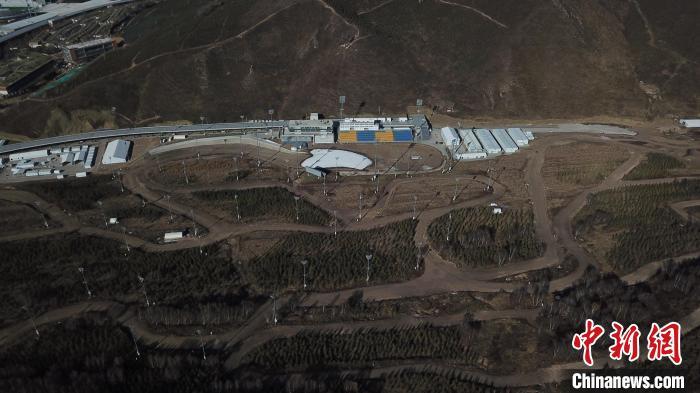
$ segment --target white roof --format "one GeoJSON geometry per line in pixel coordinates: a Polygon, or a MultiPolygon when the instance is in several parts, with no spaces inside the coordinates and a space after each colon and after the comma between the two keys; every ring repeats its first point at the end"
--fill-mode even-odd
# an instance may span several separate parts
{"type": "Polygon", "coordinates": [[[523,131],[519,128],[508,128],[507,131],[510,136],[515,142],[518,146],[523,146],[528,145],[529,141],[527,137],[523,131]]]}
{"type": "Polygon", "coordinates": [[[360,154],[349,151],[341,150],[319,149],[311,150],[312,157],[305,160],[301,165],[306,168],[348,168],[361,170],[366,168],[372,164],[372,161],[368,158],[360,154]]]}
{"type": "Polygon", "coordinates": [[[681,119],[680,122],[682,126],[689,128],[700,128],[700,119],[681,119]]]}
{"type": "Polygon", "coordinates": [[[445,145],[452,150],[453,145],[460,145],[460,140],[459,136],[454,128],[448,127],[443,127],[441,130],[442,137],[445,145]]]}
{"type": "Polygon", "coordinates": [[[461,137],[465,146],[467,146],[467,152],[482,152],[483,148],[481,144],[474,134],[472,130],[464,129],[459,129],[459,134],[461,137]]]}
{"type": "Polygon", "coordinates": [[[516,144],[509,135],[504,129],[494,129],[490,131],[504,151],[509,152],[513,152],[518,150],[518,146],[516,144]]]}
{"type": "Polygon", "coordinates": [[[107,165],[112,164],[126,163],[128,159],[131,143],[130,141],[118,140],[118,139],[110,142],[107,146],[105,152],[103,156],[102,163],[107,165]]]}
{"type": "Polygon", "coordinates": [[[498,153],[502,151],[501,147],[488,129],[475,129],[475,134],[479,140],[486,151],[491,154],[498,153]]]}

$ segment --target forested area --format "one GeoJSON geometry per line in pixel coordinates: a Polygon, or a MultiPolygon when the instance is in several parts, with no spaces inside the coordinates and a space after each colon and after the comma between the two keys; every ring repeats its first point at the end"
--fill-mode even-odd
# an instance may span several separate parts
{"type": "Polygon", "coordinates": [[[456,210],[435,220],[430,226],[428,232],[433,245],[445,259],[453,262],[462,267],[500,266],[506,263],[529,259],[539,256],[543,251],[543,245],[536,237],[533,212],[529,210],[505,209],[502,214],[494,214],[491,207],[481,207],[456,210]]]}
{"type": "Polygon", "coordinates": [[[624,177],[624,180],[635,180],[661,178],[671,176],[673,170],[685,167],[682,161],[672,156],[661,153],[652,152],[647,154],[647,158],[638,165],[624,177]]]}
{"type": "Polygon", "coordinates": [[[403,393],[407,392],[416,393],[502,393],[511,392],[511,389],[501,388],[497,388],[465,377],[461,377],[458,372],[444,372],[440,373],[422,372],[410,370],[403,370],[398,372],[392,373],[384,377],[384,387],[382,392],[389,393],[403,393]]]}
{"type": "Polygon", "coordinates": [[[123,244],[101,238],[72,235],[67,237],[51,237],[3,243],[3,257],[0,263],[0,293],[5,300],[0,305],[0,313],[3,325],[15,318],[27,318],[21,307],[26,306],[31,314],[38,314],[50,308],[56,308],[89,298],[79,268],[82,267],[84,276],[93,299],[124,300],[138,296],[140,303],[142,298],[142,286],[137,276],[142,276],[150,299],[160,305],[177,306],[202,302],[216,302],[229,301],[235,305],[240,299],[241,276],[235,266],[230,261],[223,246],[215,245],[203,248],[201,254],[198,248],[162,253],[147,253],[132,247],[128,253],[123,244]]]}
{"type": "Polygon", "coordinates": [[[96,202],[108,198],[122,195],[119,179],[112,179],[112,177],[107,175],[94,175],[83,178],[73,178],[61,181],[56,181],[30,182],[22,185],[21,189],[31,192],[37,195],[48,202],[56,204],[64,209],[75,211],[86,210],[97,207],[96,202]]]}
{"type": "MultiPolygon", "coordinates": [[[[545,345],[542,350],[551,351],[554,359],[569,360],[568,358],[561,359],[569,347],[572,335],[582,329],[587,318],[593,319],[596,323],[609,328],[613,320],[626,326],[636,322],[645,337],[652,322],[663,324],[669,321],[676,321],[694,311],[700,304],[700,259],[682,263],[668,263],[651,279],[645,283],[632,286],[627,286],[613,273],[602,274],[591,267],[575,286],[557,293],[554,299],[543,297],[537,302],[543,302],[538,320],[539,329],[544,338],[540,340],[545,345]]],[[[604,348],[612,344],[611,339],[606,335],[600,339],[599,347],[604,348]]]]}
{"type": "Polygon", "coordinates": [[[416,223],[413,219],[366,231],[341,231],[338,235],[317,233],[297,233],[291,234],[282,239],[272,248],[264,254],[246,262],[244,266],[246,276],[251,283],[265,291],[283,291],[287,289],[302,290],[303,284],[304,268],[300,262],[307,259],[306,272],[307,289],[319,291],[368,285],[375,285],[379,283],[404,281],[419,275],[423,269],[416,270],[417,249],[413,245],[413,237],[416,223]],[[372,254],[369,272],[369,281],[367,281],[367,254],[372,254]]]}
{"type": "Polygon", "coordinates": [[[239,213],[243,222],[253,222],[268,218],[281,218],[289,222],[297,222],[302,224],[321,225],[329,223],[331,218],[326,212],[314,206],[303,198],[295,199],[295,195],[282,187],[260,188],[238,190],[200,191],[193,193],[194,197],[229,212],[235,222],[239,213]],[[238,209],[236,205],[236,195],[238,202],[238,209]],[[296,220],[298,210],[299,221],[296,220]]]}
{"type": "Polygon", "coordinates": [[[679,255],[700,249],[700,224],[686,221],[668,207],[669,203],[700,198],[700,180],[682,180],[662,184],[629,186],[606,191],[591,196],[587,204],[577,215],[574,221],[575,233],[585,235],[591,231],[599,229],[613,233],[614,246],[605,254],[608,260],[617,271],[624,272],[631,271],[648,262],[679,255]]]}

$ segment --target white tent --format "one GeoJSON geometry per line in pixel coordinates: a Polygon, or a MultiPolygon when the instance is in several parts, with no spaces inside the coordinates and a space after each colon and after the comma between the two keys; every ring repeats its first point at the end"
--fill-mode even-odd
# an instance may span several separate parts
{"type": "Polygon", "coordinates": [[[122,140],[115,140],[110,142],[107,146],[104,154],[102,160],[102,164],[108,165],[111,164],[122,164],[127,162],[129,158],[131,147],[131,142],[122,140]]]}

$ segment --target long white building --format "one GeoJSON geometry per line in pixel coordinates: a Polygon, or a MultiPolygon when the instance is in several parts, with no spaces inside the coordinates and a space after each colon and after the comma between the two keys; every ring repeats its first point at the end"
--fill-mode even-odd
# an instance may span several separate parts
{"type": "Polygon", "coordinates": [[[494,129],[490,131],[494,137],[505,153],[508,154],[516,152],[518,150],[518,146],[516,144],[506,131],[505,129],[494,129]]]}
{"type": "Polygon", "coordinates": [[[486,158],[487,154],[486,153],[478,139],[474,134],[472,130],[468,129],[459,129],[458,131],[460,136],[462,140],[462,143],[465,147],[464,152],[458,153],[456,158],[463,160],[471,160],[475,159],[486,158]]]}
{"type": "Polygon", "coordinates": [[[680,122],[681,125],[686,128],[700,128],[700,119],[681,119],[680,122]]]}
{"type": "Polygon", "coordinates": [[[501,154],[502,150],[500,146],[494,137],[488,129],[476,129],[474,133],[482,145],[488,155],[501,154]]]}
{"type": "Polygon", "coordinates": [[[525,146],[529,144],[529,140],[526,134],[519,128],[508,128],[507,131],[510,137],[511,137],[518,147],[521,147],[525,146]]]}
{"type": "Polygon", "coordinates": [[[454,128],[448,127],[443,127],[441,130],[442,139],[447,149],[452,150],[459,146],[461,142],[459,136],[454,128]]]}

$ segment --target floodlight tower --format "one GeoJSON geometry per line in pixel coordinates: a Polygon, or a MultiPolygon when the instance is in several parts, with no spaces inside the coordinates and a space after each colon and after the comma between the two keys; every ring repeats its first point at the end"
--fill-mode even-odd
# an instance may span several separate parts
{"type": "Polygon", "coordinates": [[[308,260],[302,260],[301,263],[303,267],[303,288],[305,291],[307,287],[306,280],[306,267],[308,263],[308,260]]]}
{"type": "Polygon", "coordinates": [[[124,193],[124,186],[122,180],[122,172],[121,168],[120,168],[117,173],[118,173],[118,181],[119,179],[121,193],[124,193]]]}
{"type": "Polygon", "coordinates": [[[159,169],[159,173],[162,173],[163,171],[162,166],[160,162],[160,159],[158,155],[156,155],[156,159],[158,168],[159,169]]]}
{"type": "Polygon", "coordinates": [[[241,216],[239,206],[238,198],[238,194],[235,194],[234,197],[235,201],[237,218],[238,222],[242,221],[241,220],[241,216]]]}
{"type": "Polygon", "coordinates": [[[103,218],[104,222],[105,228],[108,227],[108,222],[106,216],[104,212],[103,206],[103,202],[101,201],[97,201],[97,203],[100,208],[101,214],[103,218]]]}
{"type": "Polygon", "coordinates": [[[189,185],[189,179],[187,173],[185,161],[183,159],[182,164],[183,168],[183,172],[186,182],[187,185],[189,185]]]}
{"type": "Polygon", "coordinates": [[[369,253],[365,255],[367,262],[367,272],[366,281],[368,284],[370,277],[370,263],[373,257],[374,256],[370,253],[369,253]]]}
{"type": "MultiPolygon", "coordinates": [[[[40,337],[40,334],[38,330],[37,326],[34,319],[32,315],[31,314],[29,315],[36,337],[37,341],[40,337]]],[[[27,306],[25,305],[26,306],[22,306],[22,309],[29,313],[29,310],[27,306]]]]}
{"type": "Polygon", "coordinates": [[[201,335],[201,330],[199,329],[197,329],[195,333],[199,336],[201,349],[202,349],[203,360],[206,360],[206,355],[205,348],[202,336],[201,335]]]}
{"type": "Polygon", "coordinates": [[[78,267],[78,270],[80,273],[83,281],[82,281],[86,290],[89,299],[90,298],[92,297],[92,293],[90,289],[87,281],[84,274],[84,268],[82,267],[78,267]]]}
{"type": "Polygon", "coordinates": [[[260,166],[261,168],[260,150],[260,140],[257,134],[256,133],[256,137],[257,155],[257,166],[259,170],[260,171],[261,171],[260,166]]]}
{"type": "Polygon", "coordinates": [[[236,180],[238,183],[239,179],[239,168],[238,159],[239,158],[235,157],[233,159],[235,163],[236,171],[236,180]]]}
{"type": "Polygon", "coordinates": [[[145,278],[140,275],[137,276],[142,288],[142,292],[144,296],[145,300],[146,307],[148,307],[150,306],[150,302],[147,293],[145,283],[145,278]]]}
{"type": "Polygon", "coordinates": [[[294,196],[296,215],[296,221],[298,222],[300,218],[299,203],[299,201],[300,197],[296,195],[294,196]]]}
{"type": "Polygon", "coordinates": [[[323,177],[323,192],[324,196],[327,196],[326,181],[326,174],[324,173],[322,177],[323,177]]]}
{"type": "Polygon", "coordinates": [[[129,329],[129,330],[131,334],[132,338],[133,341],[135,346],[136,354],[137,359],[141,356],[138,345],[137,340],[134,333],[132,328],[129,329]]]}

